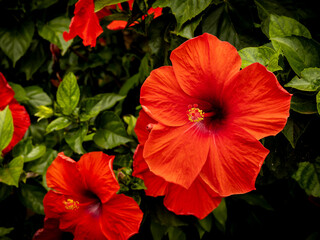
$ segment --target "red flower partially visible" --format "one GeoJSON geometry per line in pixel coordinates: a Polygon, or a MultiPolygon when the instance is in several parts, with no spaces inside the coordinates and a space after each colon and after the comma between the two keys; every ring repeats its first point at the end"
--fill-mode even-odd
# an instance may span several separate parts
{"type": "MultiPolygon", "coordinates": [[[[83,39],[83,44],[86,46],[90,45],[91,47],[95,47],[97,38],[103,31],[102,27],[100,26],[99,19],[111,15],[112,13],[109,9],[116,9],[117,5],[121,11],[122,9],[121,3],[114,5],[107,6],[96,13],[94,11],[95,6],[93,0],[80,0],[76,3],[74,13],[75,15],[72,19],[69,28],[69,33],[64,31],[63,36],[66,42],[77,36],[83,39]]],[[[128,21],[116,20],[110,23],[107,27],[110,30],[120,30],[125,28],[128,21]]],[[[151,8],[147,11],[149,15],[154,14],[154,18],[160,16],[162,12],[162,8],[157,8],[155,9],[151,8]]],[[[130,10],[132,10],[134,0],[129,0],[128,2],[130,10]]],[[[141,18],[144,19],[145,15],[141,18]]],[[[137,24],[135,23],[129,26],[137,24]]]]}
{"type": "MultiPolygon", "coordinates": [[[[44,208],[47,219],[59,219],[59,228],[63,231],[73,233],[75,239],[95,239],[99,240],[106,239],[126,239],[138,232],[143,215],[138,205],[133,199],[122,194],[116,194],[120,187],[115,177],[112,167],[114,156],[109,156],[101,152],[92,152],[83,155],[78,162],[76,162],[62,153],[59,153],[57,158],[53,162],[48,169],[47,174],[47,186],[55,190],[50,190],[46,195],[44,199],[44,208]]],[[[41,240],[46,238],[37,238],[41,240]]]]}
{"type": "Polygon", "coordinates": [[[135,130],[140,144],[138,146],[135,152],[133,166],[134,169],[133,176],[143,179],[147,188],[145,191],[146,195],[155,197],[158,196],[164,196],[164,206],[171,211],[177,214],[184,215],[193,215],[201,219],[205,217],[217,207],[220,203],[222,198],[215,192],[200,178],[199,176],[187,190],[179,185],[165,181],[164,179],[156,175],[150,171],[148,166],[143,157],[143,152],[144,144],[147,139],[150,132],[157,122],[151,118],[141,109],[136,125],[135,130]]]}
{"type": "Polygon", "coordinates": [[[265,158],[268,152],[258,140],[269,135],[275,135],[281,131],[285,125],[289,114],[291,96],[278,82],[274,74],[257,62],[240,71],[241,59],[235,48],[227,42],[221,41],[214,36],[205,33],[184,43],[171,53],[172,66],[164,66],[152,71],[141,88],[140,102],[146,113],[158,123],[154,125],[144,145],[143,156],[151,172],[168,182],[176,184],[186,189],[190,188],[200,179],[210,187],[212,191],[223,197],[235,194],[247,193],[255,188],[255,181],[265,158]]]}
{"type": "Polygon", "coordinates": [[[44,222],[44,228],[39,229],[34,235],[32,239],[35,240],[42,240],[40,239],[47,240],[58,240],[62,238],[62,233],[63,233],[59,228],[59,219],[55,218],[49,218],[45,217],[44,222]]]}
{"type": "Polygon", "coordinates": [[[2,111],[8,105],[12,115],[14,128],[13,136],[10,143],[9,144],[2,152],[4,154],[8,153],[23,137],[30,125],[30,118],[24,106],[21,105],[15,100],[14,95],[15,94],[12,88],[10,87],[2,73],[0,71],[0,100],[1,98],[0,107],[0,111],[2,111]]]}

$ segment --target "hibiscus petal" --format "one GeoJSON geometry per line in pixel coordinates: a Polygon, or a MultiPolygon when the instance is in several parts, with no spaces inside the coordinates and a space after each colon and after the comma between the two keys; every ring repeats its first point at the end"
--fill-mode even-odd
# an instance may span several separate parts
{"type": "Polygon", "coordinates": [[[172,52],[170,57],[173,66],[174,72],[179,84],[185,93],[193,97],[206,100],[210,102],[214,102],[219,98],[224,85],[240,70],[241,63],[241,59],[235,48],[227,42],[221,41],[219,39],[212,35],[206,33],[187,41],[174,50],[172,52]]]}
{"type": "Polygon", "coordinates": [[[201,171],[200,175],[205,182],[216,192],[222,197],[225,197],[234,194],[243,194],[255,189],[255,181],[265,158],[269,151],[263,147],[261,143],[244,130],[237,126],[233,125],[226,125],[223,129],[219,129],[213,137],[213,144],[210,148],[208,159],[206,163],[201,171]]]}
{"type": "Polygon", "coordinates": [[[85,197],[86,189],[82,177],[80,173],[76,162],[62,153],[59,153],[56,159],[52,163],[49,167],[46,174],[46,178],[48,187],[53,189],[63,194],[67,195],[71,195],[81,199],[85,197]]]}
{"type": "Polygon", "coordinates": [[[100,224],[103,234],[109,239],[117,239],[121,240],[123,239],[127,239],[139,231],[139,227],[142,220],[143,214],[138,205],[133,199],[122,194],[117,194],[112,197],[106,204],[103,204],[102,211],[102,215],[100,219],[100,224]]]}
{"type": "Polygon", "coordinates": [[[143,155],[151,171],[155,174],[165,179],[166,181],[178,184],[188,189],[192,183],[196,178],[206,161],[208,154],[210,143],[210,138],[199,128],[197,123],[191,123],[183,126],[174,128],[165,126],[158,124],[154,126],[145,145],[143,155]]]}
{"type": "Polygon", "coordinates": [[[91,152],[83,155],[78,162],[79,170],[84,179],[84,183],[87,189],[97,195],[101,202],[104,203],[108,201],[120,188],[113,171],[113,165],[114,156],[109,156],[101,152],[91,152]]]}
{"type": "Polygon", "coordinates": [[[44,228],[38,230],[34,235],[32,239],[33,240],[57,240],[62,239],[62,232],[59,228],[59,219],[55,218],[51,218],[45,217],[44,222],[44,228]]]}
{"type": "Polygon", "coordinates": [[[258,63],[254,63],[240,71],[225,89],[223,97],[228,114],[228,118],[237,125],[244,129],[258,139],[271,135],[275,135],[281,131],[285,125],[289,114],[291,96],[278,82],[274,74],[266,69],[264,66],[258,63]]]}
{"type": "Polygon", "coordinates": [[[67,41],[73,39],[77,35],[83,39],[83,44],[86,46],[91,45],[91,47],[95,47],[96,43],[96,39],[103,31],[101,26],[100,26],[98,17],[94,11],[94,0],[80,0],[76,3],[74,12],[75,16],[72,19],[69,28],[69,33],[64,31],[63,38],[67,41]]]}
{"type": "Polygon", "coordinates": [[[164,204],[168,209],[176,214],[185,215],[193,215],[201,219],[205,218],[208,214],[214,210],[220,203],[222,198],[216,193],[199,177],[197,177],[190,187],[191,188],[186,189],[178,185],[174,184],[169,184],[166,195],[164,199],[164,204]]]}
{"type": "Polygon", "coordinates": [[[134,170],[132,174],[135,177],[137,177],[144,180],[144,183],[147,189],[145,191],[146,195],[156,197],[165,195],[168,183],[162,178],[157,176],[150,171],[148,166],[143,157],[143,147],[142,145],[138,145],[138,146],[133,157],[133,168],[134,170]]]}
{"type": "Polygon", "coordinates": [[[193,98],[184,93],[178,83],[174,73],[172,67],[168,66],[164,66],[157,69],[153,70],[142,86],[141,91],[140,98],[140,102],[143,108],[146,112],[148,114],[157,121],[165,125],[170,126],[180,126],[189,122],[187,114],[188,106],[194,104],[198,104],[201,110],[205,110],[211,106],[207,103],[198,99],[193,98]]]}
{"type": "Polygon", "coordinates": [[[138,119],[137,120],[134,130],[138,138],[140,144],[144,144],[148,137],[151,130],[155,123],[156,124],[158,123],[148,115],[147,115],[143,109],[141,110],[140,110],[138,119]]]}
{"type": "Polygon", "coordinates": [[[14,129],[13,137],[12,138],[9,144],[3,151],[4,155],[5,154],[11,150],[24,136],[26,132],[30,125],[30,118],[24,106],[20,105],[15,99],[11,99],[13,100],[9,103],[9,108],[12,114],[14,129]]]}
{"type": "Polygon", "coordinates": [[[0,105],[0,110],[2,110],[10,103],[13,98],[15,93],[14,92],[13,90],[7,82],[7,81],[2,73],[0,71],[0,96],[1,100],[0,105]]]}
{"type": "Polygon", "coordinates": [[[107,29],[115,31],[116,30],[123,30],[126,26],[128,22],[123,20],[115,20],[113,21],[109,24],[107,25],[107,29]]]}

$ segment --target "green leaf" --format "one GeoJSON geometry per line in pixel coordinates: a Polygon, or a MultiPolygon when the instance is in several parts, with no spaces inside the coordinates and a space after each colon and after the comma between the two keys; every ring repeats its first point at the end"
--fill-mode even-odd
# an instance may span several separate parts
{"type": "Polygon", "coordinates": [[[28,100],[27,94],[24,88],[19,84],[14,83],[12,82],[8,82],[10,86],[11,86],[15,93],[14,97],[19,103],[20,101],[20,103],[28,100]]]}
{"type": "Polygon", "coordinates": [[[128,115],[123,117],[125,123],[128,125],[127,130],[128,135],[132,136],[136,136],[134,130],[134,128],[136,124],[137,118],[132,115],[128,115]]]}
{"type": "Polygon", "coordinates": [[[290,109],[294,110],[296,112],[303,114],[312,114],[317,113],[317,107],[316,102],[312,99],[299,97],[295,95],[293,95],[291,99],[291,104],[290,109]]]}
{"type": "Polygon", "coordinates": [[[227,41],[236,47],[239,46],[240,42],[238,34],[236,31],[229,14],[227,10],[227,5],[223,3],[212,11],[207,16],[203,18],[202,25],[202,32],[206,32],[216,36],[217,37],[221,40],[223,41],[227,41]]]}
{"type": "Polygon", "coordinates": [[[53,131],[57,131],[63,129],[67,127],[72,123],[71,120],[66,117],[60,117],[56,119],[49,123],[46,129],[46,133],[49,133],[53,131]]]}
{"type": "Polygon", "coordinates": [[[19,142],[14,148],[12,153],[14,157],[23,156],[24,158],[24,162],[28,162],[33,161],[41,157],[45,154],[46,150],[46,146],[43,144],[38,145],[34,146],[32,143],[32,139],[30,137],[26,139],[19,142]]]}
{"type": "Polygon", "coordinates": [[[57,102],[61,108],[62,109],[62,113],[66,115],[70,115],[76,107],[79,101],[80,97],[80,90],[75,75],[71,72],[64,77],[58,88],[56,99],[57,97],[57,102]]]}
{"type": "Polygon", "coordinates": [[[44,47],[42,43],[40,41],[34,40],[31,44],[31,45],[25,56],[23,57],[19,63],[20,67],[20,71],[24,72],[26,75],[26,80],[30,80],[32,76],[42,65],[45,62],[46,58],[44,47]]]}
{"type": "Polygon", "coordinates": [[[219,205],[216,209],[213,210],[213,214],[218,223],[220,228],[221,228],[224,232],[226,228],[227,214],[227,207],[225,201],[225,199],[222,199],[221,203],[219,205]]]}
{"type": "Polygon", "coordinates": [[[154,240],[162,240],[162,238],[166,235],[168,227],[166,226],[164,226],[153,221],[152,221],[150,225],[150,229],[153,239],[154,240]]]}
{"type": "Polygon", "coordinates": [[[72,43],[72,40],[68,41],[65,41],[63,37],[63,32],[65,31],[69,31],[70,19],[66,17],[60,16],[50,21],[45,24],[39,24],[38,31],[38,32],[41,37],[58,46],[58,48],[62,50],[62,55],[64,55],[67,50],[72,43]]]}
{"type": "Polygon", "coordinates": [[[249,204],[254,206],[258,206],[270,211],[274,210],[271,205],[267,202],[263,195],[254,193],[249,193],[245,194],[239,195],[236,197],[239,198],[245,201],[249,204]]]}
{"type": "Polygon", "coordinates": [[[314,163],[306,162],[300,162],[299,165],[298,170],[294,173],[292,177],[298,182],[301,188],[305,190],[308,195],[311,195],[316,197],[320,197],[320,157],[317,157],[317,158],[314,163]]]}
{"type": "Polygon", "coordinates": [[[13,61],[13,66],[15,66],[16,62],[25,54],[31,43],[34,32],[34,27],[35,29],[34,23],[31,21],[21,21],[17,26],[9,29],[6,29],[0,28],[0,47],[5,54],[13,61]]]}
{"type": "Polygon", "coordinates": [[[186,240],[186,235],[180,228],[174,227],[169,227],[167,231],[168,232],[168,236],[169,240],[186,240]]]}
{"type": "Polygon", "coordinates": [[[47,168],[51,165],[52,161],[56,158],[58,153],[56,150],[50,149],[47,148],[47,149],[44,155],[40,158],[34,161],[27,164],[26,165],[26,169],[27,171],[31,171],[37,173],[41,175],[44,175],[46,172],[47,168]]]}
{"type": "Polygon", "coordinates": [[[82,104],[84,107],[84,113],[80,114],[80,118],[82,121],[86,121],[93,117],[97,116],[99,113],[103,111],[111,108],[119,101],[123,100],[126,97],[121,95],[113,93],[105,93],[103,94],[99,94],[91,98],[88,98],[83,101],[82,104]]]}
{"type": "Polygon", "coordinates": [[[0,202],[2,201],[12,194],[12,189],[13,191],[12,187],[0,182],[0,202]]]}
{"type": "Polygon", "coordinates": [[[194,33],[196,29],[200,23],[202,19],[202,15],[200,15],[190,20],[183,24],[180,30],[176,32],[177,35],[190,39],[194,37],[194,33]]]}
{"type": "Polygon", "coordinates": [[[278,64],[279,54],[280,53],[268,47],[263,46],[259,47],[249,47],[241,49],[238,53],[241,56],[242,62],[241,68],[244,68],[248,66],[253,63],[258,62],[263,65],[267,67],[270,71],[274,72],[275,71],[282,70],[282,69],[278,64]]]}
{"type": "Polygon", "coordinates": [[[84,154],[85,152],[85,150],[83,148],[82,143],[88,131],[88,127],[87,125],[83,125],[79,127],[81,128],[75,129],[73,129],[66,134],[65,136],[65,140],[72,150],[78,154],[84,154]]]}
{"type": "Polygon", "coordinates": [[[320,92],[318,92],[316,96],[317,110],[319,115],[320,113],[320,92]]]}
{"type": "Polygon", "coordinates": [[[305,68],[301,73],[301,78],[300,78],[297,76],[294,77],[290,82],[285,85],[285,87],[289,87],[297,89],[303,91],[309,91],[313,92],[314,91],[318,91],[320,88],[320,68],[305,68]]]}
{"type": "Polygon", "coordinates": [[[24,160],[23,156],[19,156],[11,160],[11,161],[8,165],[3,168],[0,168],[0,182],[2,182],[8,185],[12,185],[18,187],[19,183],[20,176],[23,171],[24,160]]]}
{"type": "Polygon", "coordinates": [[[121,120],[117,115],[112,112],[104,112],[98,117],[96,121],[96,125],[99,128],[93,138],[94,142],[99,146],[106,149],[111,149],[126,143],[132,141],[128,136],[126,131],[124,125],[121,120]]]}
{"type": "Polygon", "coordinates": [[[271,38],[272,43],[276,42],[281,48],[291,67],[296,74],[300,76],[301,72],[306,68],[315,67],[320,67],[320,48],[319,44],[311,39],[295,36],[289,36],[291,37],[271,38]]]}
{"type": "Polygon", "coordinates": [[[45,0],[32,0],[31,5],[31,10],[41,9],[45,9],[58,2],[58,0],[49,0],[51,1],[45,0]]]}
{"type": "Polygon", "coordinates": [[[208,215],[208,216],[203,219],[199,220],[198,219],[198,223],[201,228],[201,231],[198,227],[198,229],[200,235],[200,239],[205,232],[210,232],[212,228],[213,219],[213,215],[211,214],[208,215]]]}
{"type": "Polygon", "coordinates": [[[42,187],[28,184],[21,184],[20,188],[19,197],[21,201],[27,208],[31,209],[35,213],[44,215],[43,199],[47,191],[42,187]]]}
{"type": "Polygon", "coordinates": [[[269,38],[285,37],[290,36],[300,36],[311,39],[312,38],[310,33],[308,29],[303,25],[297,21],[295,19],[284,16],[279,16],[271,14],[270,16],[269,31],[269,38]]]}
{"type": "Polygon", "coordinates": [[[0,237],[4,236],[8,234],[13,230],[15,229],[13,227],[9,228],[0,227],[0,237]]]}
{"type": "Polygon", "coordinates": [[[0,157],[1,155],[1,151],[7,147],[11,141],[11,140],[13,136],[14,128],[13,124],[13,120],[11,112],[8,106],[4,109],[5,110],[0,111],[0,157]]]}
{"type": "Polygon", "coordinates": [[[153,8],[158,7],[164,8],[165,7],[170,7],[177,21],[177,31],[179,32],[183,24],[189,20],[190,20],[199,14],[203,11],[210,5],[212,1],[210,0],[177,0],[173,1],[167,0],[158,0],[153,4],[153,8]]]}
{"type": "Polygon", "coordinates": [[[309,122],[302,121],[298,119],[294,119],[290,116],[288,119],[286,124],[282,131],[282,132],[284,135],[288,140],[294,149],[298,141],[301,136],[305,131],[309,123],[309,122]]]}
{"type": "Polygon", "coordinates": [[[128,0],[94,0],[95,10],[95,12],[98,12],[99,11],[106,6],[108,6],[119,3],[125,2],[128,0]]]}
{"type": "Polygon", "coordinates": [[[37,86],[28,86],[30,87],[26,87],[25,89],[27,96],[28,99],[26,103],[27,104],[35,108],[36,108],[42,105],[51,105],[52,103],[52,101],[50,97],[45,93],[41,87],[37,86]]]}

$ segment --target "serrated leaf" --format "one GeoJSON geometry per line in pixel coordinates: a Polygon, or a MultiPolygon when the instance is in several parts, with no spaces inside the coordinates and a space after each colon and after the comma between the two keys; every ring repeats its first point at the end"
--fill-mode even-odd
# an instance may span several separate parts
{"type": "Polygon", "coordinates": [[[13,136],[14,128],[13,124],[13,120],[11,112],[8,106],[4,109],[5,110],[0,111],[0,157],[1,155],[1,151],[7,147],[11,141],[11,140],[13,136]]]}
{"type": "Polygon", "coordinates": [[[72,43],[72,39],[71,41],[65,41],[63,37],[63,32],[69,30],[70,20],[70,19],[66,17],[60,16],[50,21],[45,24],[39,24],[38,31],[38,32],[41,37],[58,46],[58,48],[62,50],[62,55],[64,55],[67,50],[72,43]]]}
{"type": "Polygon", "coordinates": [[[106,149],[111,149],[126,143],[132,141],[128,136],[126,131],[124,125],[121,120],[115,113],[111,112],[104,112],[103,114],[98,117],[96,121],[96,125],[99,128],[93,138],[94,142],[99,146],[106,149]]]}
{"type": "Polygon", "coordinates": [[[0,168],[0,182],[2,182],[8,185],[12,185],[18,188],[20,176],[23,171],[24,160],[23,156],[19,156],[15,158],[11,160],[11,161],[8,165],[3,168],[0,168]]]}
{"type": "Polygon", "coordinates": [[[282,70],[282,69],[278,64],[279,52],[278,52],[268,47],[263,46],[259,47],[250,47],[244,48],[242,49],[238,52],[241,57],[242,63],[241,68],[244,68],[248,66],[253,63],[257,62],[267,67],[270,71],[274,72],[275,71],[282,70]]]}
{"type": "Polygon", "coordinates": [[[44,215],[43,199],[47,191],[42,187],[28,184],[21,184],[20,188],[19,189],[19,197],[21,201],[27,208],[31,209],[35,213],[44,215]]]}
{"type": "Polygon", "coordinates": [[[0,28],[0,47],[5,54],[13,61],[13,66],[15,66],[16,62],[25,54],[31,43],[34,32],[34,27],[35,29],[34,23],[31,21],[22,21],[16,26],[12,28],[8,29],[6,29],[0,28]]]}
{"type": "Polygon", "coordinates": [[[320,68],[305,68],[301,73],[301,78],[300,78],[297,76],[294,77],[290,82],[285,85],[285,87],[289,87],[297,89],[303,91],[318,91],[320,88],[320,68]]]}
{"type": "Polygon", "coordinates": [[[46,129],[46,133],[49,133],[53,131],[57,131],[63,129],[67,127],[72,123],[71,120],[65,117],[60,117],[56,119],[49,123],[46,129]]]}
{"type": "Polygon", "coordinates": [[[95,12],[98,12],[99,11],[106,6],[108,6],[119,3],[125,2],[128,0],[94,0],[95,10],[95,12]]]}
{"type": "Polygon", "coordinates": [[[80,90],[75,75],[71,72],[70,71],[63,79],[63,80],[58,87],[56,99],[57,97],[57,102],[61,108],[62,109],[62,113],[66,115],[70,115],[77,106],[78,103],[80,98],[80,90]]]}
{"type": "Polygon", "coordinates": [[[289,37],[273,38],[270,40],[274,43],[275,42],[279,45],[288,61],[291,67],[295,72],[299,77],[301,73],[305,68],[316,67],[320,67],[320,45],[316,42],[311,39],[295,36],[291,36],[289,37]]]}
{"type": "Polygon", "coordinates": [[[299,165],[298,169],[294,174],[292,177],[299,183],[300,187],[304,189],[308,195],[311,195],[316,197],[320,197],[320,157],[318,157],[315,161],[314,163],[307,162],[303,162],[299,163],[299,165]]]}
{"type": "Polygon", "coordinates": [[[177,31],[181,31],[180,30],[183,24],[189,20],[190,20],[195,17],[203,11],[210,5],[212,1],[210,0],[177,0],[173,1],[165,0],[158,0],[153,4],[153,8],[158,7],[164,8],[165,7],[170,7],[177,21],[177,31]]]}
{"type": "Polygon", "coordinates": [[[84,154],[85,152],[84,147],[83,149],[82,143],[88,131],[88,129],[87,125],[82,125],[80,128],[69,131],[65,136],[65,140],[72,150],[78,154],[84,154]]]}

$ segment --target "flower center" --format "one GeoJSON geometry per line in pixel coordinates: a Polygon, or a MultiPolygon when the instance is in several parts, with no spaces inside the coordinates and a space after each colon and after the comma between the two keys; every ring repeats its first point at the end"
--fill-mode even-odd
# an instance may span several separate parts
{"type": "Polygon", "coordinates": [[[75,210],[79,209],[79,202],[77,201],[72,200],[74,199],[68,199],[65,201],[63,201],[63,205],[64,204],[66,209],[69,210],[75,210]]]}
{"type": "Polygon", "coordinates": [[[198,104],[196,104],[190,105],[192,104],[188,105],[187,116],[188,116],[188,120],[192,122],[199,122],[203,120],[204,120],[205,117],[211,117],[215,115],[214,112],[210,112],[206,113],[202,110],[198,108],[198,104]]]}

